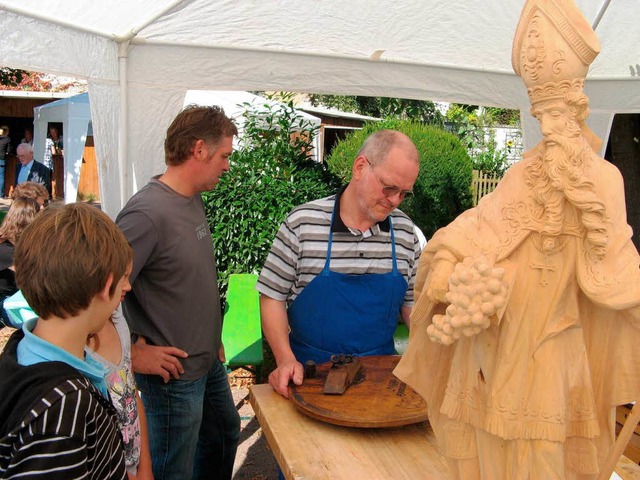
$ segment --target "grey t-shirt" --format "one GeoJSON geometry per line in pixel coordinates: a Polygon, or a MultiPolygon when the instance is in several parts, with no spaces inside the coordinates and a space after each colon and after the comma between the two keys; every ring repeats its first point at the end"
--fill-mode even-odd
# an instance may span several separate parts
{"type": "Polygon", "coordinates": [[[213,246],[201,196],[185,197],[155,178],[130,199],[115,220],[134,249],[134,261],[130,279],[133,290],[126,296],[123,307],[131,332],[144,336],[148,343],[161,346],[174,346],[186,351],[190,357],[181,360],[185,373],[179,377],[183,380],[194,380],[206,374],[210,368],[221,344],[221,315],[213,246]]]}

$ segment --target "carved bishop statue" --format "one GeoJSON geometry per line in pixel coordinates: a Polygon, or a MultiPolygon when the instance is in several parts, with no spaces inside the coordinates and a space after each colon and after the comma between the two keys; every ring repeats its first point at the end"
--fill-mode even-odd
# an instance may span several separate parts
{"type": "Polygon", "coordinates": [[[597,37],[572,0],[527,0],[519,20],[512,49],[512,65],[527,87],[532,113],[539,122],[544,139],[508,170],[496,190],[434,235],[421,256],[415,288],[417,300],[412,315],[409,347],[394,373],[426,398],[430,422],[443,452],[449,462],[453,479],[582,479],[596,478],[614,442],[615,406],[638,400],[640,389],[640,256],[631,241],[632,232],[626,221],[623,180],[617,168],[597,155],[601,141],[585,126],[589,101],[583,91],[585,75],[600,49],[597,37]]]}

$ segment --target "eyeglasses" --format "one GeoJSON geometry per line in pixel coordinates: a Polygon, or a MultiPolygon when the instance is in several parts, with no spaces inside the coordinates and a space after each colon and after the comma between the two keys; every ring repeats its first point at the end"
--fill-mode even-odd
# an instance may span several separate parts
{"type": "Polygon", "coordinates": [[[365,156],[365,159],[371,168],[371,171],[373,175],[383,188],[382,189],[382,193],[387,197],[393,197],[399,195],[400,201],[407,197],[413,195],[413,190],[402,190],[396,186],[390,186],[384,183],[376,174],[372,164],[365,156]]]}

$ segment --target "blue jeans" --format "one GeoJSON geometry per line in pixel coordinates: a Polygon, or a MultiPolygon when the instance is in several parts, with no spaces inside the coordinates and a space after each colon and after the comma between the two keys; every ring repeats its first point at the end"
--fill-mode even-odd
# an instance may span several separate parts
{"type": "Polygon", "coordinates": [[[172,380],[166,385],[160,376],[136,374],[136,383],[141,393],[147,420],[147,425],[154,478],[158,480],[205,479],[231,479],[240,432],[240,419],[234,403],[224,365],[216,359],[207,376],[191,381],[172,380]]]}
{"type": "Polygon", "coordinates": [[[1,160],[0,163],[0,198],[3,198],[5,195],[5,160],[1,160]]]}

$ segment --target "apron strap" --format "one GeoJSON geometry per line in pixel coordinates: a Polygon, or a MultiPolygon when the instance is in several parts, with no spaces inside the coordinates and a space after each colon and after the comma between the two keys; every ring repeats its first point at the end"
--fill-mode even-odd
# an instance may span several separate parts
{"type": "MultiPolygon", "coordinates": [[[[322,274],[327,274],[330,270],[330,264],[332,244],[333,228],[335,217],[336,207],[335,209],[335,203],[332,212],[330,227],[329,232],[328,244],[325,264],[323,268],[322,274]]],[[[390,214],[388,217],[390,228],[391,239],[392,253],[392,269],[393,273],[398,273],[396,255],[395,240],[393,224],[392,219],[390,214]]],[[[336,202],[338,200],[336,197],[336,202]]]]}

